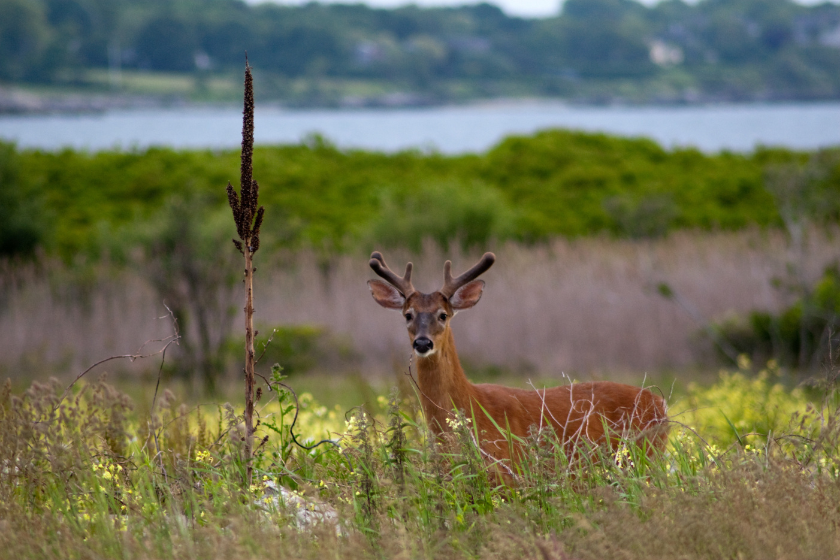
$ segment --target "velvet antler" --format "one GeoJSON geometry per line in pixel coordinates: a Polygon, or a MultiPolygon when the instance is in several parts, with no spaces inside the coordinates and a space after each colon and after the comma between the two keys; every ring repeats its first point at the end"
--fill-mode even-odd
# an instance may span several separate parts
{"type": "Polygon", "coordinates": [[[377,275],[384,279],[398,290],[407,299],[416,291],[411,282],[411,275],[413,266],[411,262],[407,263],[405,272],[403,277],[399,277],[387,266],[381,253],[377,251],[372,253],[370,258],[369,265],[377,275]]]}
{"type": "Polygon", "coordinates": [[[490,268],[495,261],[495,255],[487,251],[482,257],[477,264],[467,271],[456,278],[453,279],[451,275],[451,261],[446,261],[444,265],[444,283],[439,293],[450,299],[458,289],[475,279],[490,268]]]}

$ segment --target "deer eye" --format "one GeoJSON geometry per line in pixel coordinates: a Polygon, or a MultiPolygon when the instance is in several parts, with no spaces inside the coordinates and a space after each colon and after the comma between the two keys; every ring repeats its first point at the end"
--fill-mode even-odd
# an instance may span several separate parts
{"type": "Polygon", "coordinates": [[[410,313],[406,313],[405,315],[405,319],[408,321],[410,321],[413,319],[413,315],[410,313]]]}
{"type": "Polygon", "coordinates": [[[438,318],[441,322],[445,322],[447,318],[448,317],[446,313],[441,313],[438,318]]]}

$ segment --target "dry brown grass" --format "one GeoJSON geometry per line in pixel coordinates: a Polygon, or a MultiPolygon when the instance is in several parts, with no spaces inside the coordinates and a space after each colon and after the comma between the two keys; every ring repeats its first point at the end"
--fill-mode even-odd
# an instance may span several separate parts
{"type": "MultiPolygon", "coordinates": [[[[788,265],[793,259],[783,233],[748,231],[736,233],[678,233],[661,240],[628,241],[599,238],[556,241],[547,246],[531,248],[513,244],[496,247],[497,263],[486,275],[487,287],[482,303],[453,321],[460,355],[468,364],[497,366],[559,376],[560,372],[597,375],[601,372],[650,372],[713,361],[715,351],[698,334],[698,326],[681,307],[657,294],[654,286],[665,281],[709,319],[757,308],[777,310],[790,301],[790,295],[771,286],[773,278],[786,278],[788,265]]],[[[105,356],[135,350],[142,341],[169,335],[170,325],[161,302],[137,275],[99,271],[88,290],[71,289],[60,279],[68,274],[59,267],[17,268],[2,273],[0,313],[0,365],[7,375],[29,377],[81,367],[105,356]]],[[[327,275],[312,254],[303,253],[282,265],[262,262],[256,278],[257,322],[265,326],[283,323],[325,325],[361,357],[348,366],[366,373],[385,372],[404,362],[409,350],[401,318],[380,309],[371,300],[365,282],[371,275],[365,255],[335,257],[327,275]]],[[[476,255],[443,252],[430,246],[419,256],[396,251],[385,255],[394,266],[411,258],[415,264],[416,285],[422,290],[438,289],[444,260],[452,257],[455,271],[475,260],[476,255]]],[[[829,233],[812,232],[804,276],[816,280],[825,265],[839,259],[840,250],[829,233]]],[[[134,371],[150,366],[141,363],[134,371]]]]}

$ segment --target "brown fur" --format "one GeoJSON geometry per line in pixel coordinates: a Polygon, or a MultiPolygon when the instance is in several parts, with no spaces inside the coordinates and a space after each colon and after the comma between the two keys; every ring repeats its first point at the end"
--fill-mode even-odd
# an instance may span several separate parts
{"type": "Polygon", "coordinates": [[[565,445],[570,457],[582,443],[602,444],[607,442],[607,434],[611,442],[629,436],[638,441],[648,438],[651,449],[664,449],[667,435],[667,415],[664,400],[647,389],[611,382],[587,382],[542,389],[521,389],[492,384],[472,384],[466,377],[458,359],[451,329],[447,328],[438,352],[428,357],[417,359],[418,384],[425,416],[430,427],[437,435],[451,430],[445,419],[453,417],[453,409],[461,410],[477,423],[482,449],[496,460],[510,460],[510,448],[504,435],[499,432],[496,425],[521,438],[527,437],[531,426],[551,426],[565,445]]]}
{"type": "Polygon", "coordinates": [[[375,300],[386,308],[399,309],[405,318],[411,343],[422,337],[432,341],[434,351],[416,358],[418,383],[423,409],[429,426],[436,434],[441,435],[452,430],[447,420],[454,418],[453,410],[459,410],[476,422],[482,451],[489,458],[507,465],[517,460],[517,445],[511,445],[497,426],[519,438],[526,438],[532,426],[539,428],[550,426],[562,441],[570,458],[584,448],[606,444],[612,446],[621,438],[628,438],[640,443],[647,439],[649,452],[664,449],[667,436],[667,414],[665,400],[646,389],[612,382],[588,382],[543,389],[520,389],[490,384],[473,384],[466,378],[458,357],[450,322],[456,312],[474,306],[480,298],[485,283],[479,279],[462,285],[448,298],[440,292],[425,294],[411,290],[407,298],[397,289],[381,281],[371,280],[369,284],[375,300]]]}

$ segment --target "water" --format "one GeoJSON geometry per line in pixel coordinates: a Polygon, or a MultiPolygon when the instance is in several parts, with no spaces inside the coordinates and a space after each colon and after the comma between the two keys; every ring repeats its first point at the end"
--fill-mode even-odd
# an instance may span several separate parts
{"type": "MultiPolygon", "coordinates": [[[[484,151],[510,134],[529,134],[541,129],[559,127],[651,138],[665,146],[693,146],[708,152],[723,150],[749,151],[758,145],[784,146],[797,149],[811,149],[840,144],[840,103],[723,105],[678,107],[577,107],[551,102],[500,102],[465,106],[388,110],[290,110],[267,108],[257,110],[255,138],[257,144],[297,143],[316,131],[341,148],[358,148],[390,152],[414,148],[439,151],[448,154],[484,151]]],[[[241,108],[194,108],[123,110],[100,114],[66,115],[0,116],[0,138],[16,142],[19,147],[55,150],[65,147],[88,150],[117,149],[141,149],[151,146],[168,146],[178,148],[234,148],[240,144],[241,108]]]]}

